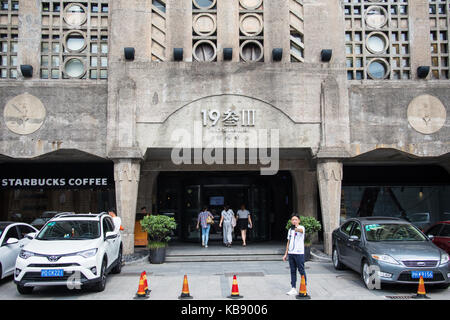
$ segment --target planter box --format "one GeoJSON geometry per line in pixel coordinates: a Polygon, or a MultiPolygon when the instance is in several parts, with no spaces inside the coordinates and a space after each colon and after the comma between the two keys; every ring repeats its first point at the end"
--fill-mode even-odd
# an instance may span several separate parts
{"type": "Polygon", "coordinates": [[[164,248],[149,249],[149,262],[153,264],[161,264],[165,262],[166,250],[165,246],[164,248]]]}
{"type": "Polygon", "coordinates": [[[304,256],[305,262],[311,260],[311,255],[310,250],[311,252],[311,246],[309,246],[305,245],[304,250],[304,256]]]}

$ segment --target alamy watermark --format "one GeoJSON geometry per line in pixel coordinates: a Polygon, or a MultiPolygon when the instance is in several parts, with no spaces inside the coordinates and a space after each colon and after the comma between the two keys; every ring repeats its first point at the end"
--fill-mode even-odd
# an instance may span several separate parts
{"type": "Polygon", "coordinates": [[[260,171],[262,175],[275,175],[279,169],[279,138],[280,134],[279,129],[256,129],[252,127],[225,127],[227,128],[206,127],[202,121],[194,121],[193,133],[183,128],[178,128],[172,132],[170,139],[175,145],[171,153],[171,159],[174,164],[179,165],[183,164],[230,165],[241,165],[245,164],[256,165],[260,165],[260,171]]]}

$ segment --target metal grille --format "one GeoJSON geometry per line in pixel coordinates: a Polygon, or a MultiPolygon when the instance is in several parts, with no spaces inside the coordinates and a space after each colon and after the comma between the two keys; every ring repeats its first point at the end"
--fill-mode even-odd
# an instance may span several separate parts
{"type": "MultiPolygon", "coordinates": [[[[64,276],[60,277],[41,277],[41,273],[39,272],[27,272],[24,276],[22,280],[24,281],[28,281],[39,282],[39,281],[43,282],[58,281],[58,282],[62,281],[66,281],[76,272],[70,272],[64,271],[64,276]]],[[[88,279],[83,275],[85,274],[80,273],[78,278],[82,281],[88,279]]]]}
{"type": "Polygon", "coordinates": [[[419,267],[417,268],[426,267],[436,267],[438,263],[438,261],[402,261],[405,266],[410,267],[419,267]]]}
{"type": "Polygon", "coordinates": [[[17,58],[18,36],[18,31],[19,21],[18,17],[19,1],[3,0],[0,3],[0,78],[5,79],[13,79],[17,78],[17,58]]]}
{"type": "Polygon", "coordinates": [[[432,69],[431,75],[432,79],[449,79],[449,49],[448,32],[449,18],[448,11],[450,7],[450,0],[429,0],[430,37],[431,45],[431,71],[432,69]]]}
{"type": "Polygon", "coordinates": [[[76,266],[81,266],[77,263],[62,263],[58,264],[31,264],[27,267],[45,268],[69,267],[76,266]]]}

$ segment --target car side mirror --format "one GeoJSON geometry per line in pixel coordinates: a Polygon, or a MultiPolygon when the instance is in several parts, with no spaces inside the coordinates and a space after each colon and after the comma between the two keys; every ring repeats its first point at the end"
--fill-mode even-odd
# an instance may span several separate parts
{"type": "Polygon", "coordinates": [[[30,239],[30,240],[34,239],[37,233],[35,232],[31,233],[26,234],[26,238],[30,239]]]}
{"type": "Polygon", "coordinates": [[[6,245],[8,245],[15,244],[19,242],[18,239],[14,238],[9,238],[6,243],[6,245]]]}
{"type": "Polygon", "coordinates": [[[431,235],[427,235],[428,238],[432,241],[434,238],[434,236],[430,234],[431,235]]]}
{"type": "Polygon", "coordinates": [[[350,240],[353,241],[358,241],[361,239],[357,236],[355,235],[351,235],[353,236],[350,236],[350,240]]]}
{"type": "Polygon", "coordinates": [[[105,236],[105,240],[108,240],[117,238],[118,234],[117,236],[117,233],[113,232],[107,232],[105,236]]]}

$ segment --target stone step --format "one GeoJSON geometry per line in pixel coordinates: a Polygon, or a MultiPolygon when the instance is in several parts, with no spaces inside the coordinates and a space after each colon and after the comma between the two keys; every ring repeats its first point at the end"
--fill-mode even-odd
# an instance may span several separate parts
{"type": "Polygon", "coordinates": [[[224,254],[220,255],[166,255],[165,262],[219,262],[223,261],[227,262],[234,261],[279,261],[282,259],[282,255],[278,254],[260,254],[262,255],[254,254],[250,255],[240,254],[224,254]]]}

